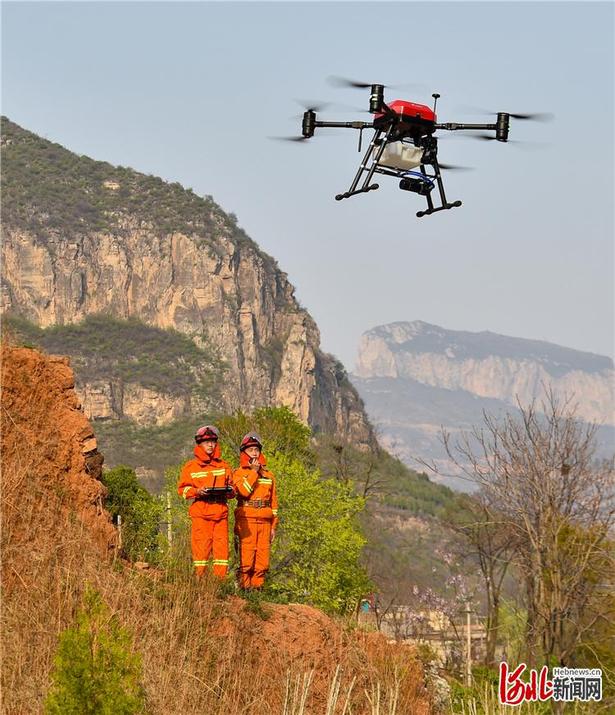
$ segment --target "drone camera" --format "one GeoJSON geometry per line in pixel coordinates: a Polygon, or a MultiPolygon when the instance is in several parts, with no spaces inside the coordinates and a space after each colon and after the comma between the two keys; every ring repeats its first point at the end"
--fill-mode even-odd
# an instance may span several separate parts
{"type": "Polygon", "coordinates": [[[496,138],[498,141],[505,142],[508,140],[509,129],[510,115],[506,113],[497,113],[496,134],[496,138]]]}
{"type": "Polygon", "coordinates": [[[429,194],[432,190],[434,185],[429,182],[416,178],[405,178],[400,181],[399,188],[402,190],[413,192],[425,196],[429,194]]]}
{"type": "Polygon", "coordinates": [[[309,138],[313,136],[314,134],[316,118],[316,113],[312,110],[308,110],[303,114],[302,129],[302,133],[303,137],[309,138]]]}

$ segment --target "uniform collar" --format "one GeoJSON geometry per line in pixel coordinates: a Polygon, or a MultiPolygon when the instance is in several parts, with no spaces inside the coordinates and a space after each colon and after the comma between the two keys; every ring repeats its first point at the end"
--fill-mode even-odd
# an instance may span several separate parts
{"type": "Polygon", "coordinates": [[[210,457],[205,451],[201,444],[194,447],[194,454],[198,462],[203,466],[215,461],[219,461],[221,454],[220,446],[217,442],[214,451],[210,457]]]}

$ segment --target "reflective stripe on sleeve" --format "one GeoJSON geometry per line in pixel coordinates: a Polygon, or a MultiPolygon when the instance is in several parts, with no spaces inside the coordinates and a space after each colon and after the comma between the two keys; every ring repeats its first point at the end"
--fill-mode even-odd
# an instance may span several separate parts
{"type": "Polygon", "coordinates": [[[217,470],[212,470],[212,474],[215,476],[221,476],[225,474],[227,470],[223,469],[215,469],[217,470]]]}
{"type": "Polygon", "coordinates": [[[213,563],[213,565],[221,565],[228,566],[229,562],[229,560],[224,560],[220,559],[216,560],[214,558],[213,563]]]}
{"type": "Polygon", "coordinates": [[[191,473],[191,477],[196,478],[200,478],[208,476],[206,471],[202,471],[200,472],[195,472],[191,473]]]}
{"type": "Polygon", "coordinates": [[[187,499],[187,492],[193,487],[189,486],[185,486],[182,492],[182,494],[183,498],[187,499]]]}
{"type": "Polygon", "coordinates": [[[273,484],[273,480],[272,479],[259,477],[258,482],[260,484],[269,485],[273,484]]]}
{"type": "Polygon", "coordinates": [[[278,512],[278,509],[272,509],[272,512],[274,516],[277,516],[278,512]]]}
{"type": "Polygon", "coordinates": [[[247,480],[248,479],[244,478],[243,483],[244,486],[246,490],[250,493],[253,491],[253,488],[247,480]]]}

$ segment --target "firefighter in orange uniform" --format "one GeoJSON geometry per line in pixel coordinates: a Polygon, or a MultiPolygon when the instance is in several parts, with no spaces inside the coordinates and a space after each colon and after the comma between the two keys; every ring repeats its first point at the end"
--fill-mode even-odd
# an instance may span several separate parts
{"type": "Polygon", "coordinates": [[[235,495],[232,485],[232,471],[229,465],[220,458],[219,433],[216,427],[209,424],[198,429],[195,435],[194,459],[185,463],[182,469],[178,486],[178,494],[186,500],[193,500],[189,508],[189,515],[192,521],[191,540],[193,563],[197,577],[202,576],[213,551],[213,573],[222,580],[227,574],[229,560],[228,531],[228,511],[227,500],[235,495]]]}
{"type": "Polygon", "coordinates": [[[258,433],[250,432],[243,437],[240,449],[240,467],[233,473],[233,483],[237,497],[237,507],[235,511],[235,534],[239,541],[239,587],[245,589],[258,589],[263,586],[270,559],[270,544],[273,542],[278,521],[278,506],[274,475],[266,469],[266,461],[262,453],[262,443],[258,433]]]}

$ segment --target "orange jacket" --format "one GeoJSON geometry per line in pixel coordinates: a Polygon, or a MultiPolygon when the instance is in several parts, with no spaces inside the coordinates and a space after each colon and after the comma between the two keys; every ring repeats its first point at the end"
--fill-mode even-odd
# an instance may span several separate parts
{"type": "MultiPolygon", "coordinates": [[[[216,520],[228,516],[227,498],[216,498],[216,501],[208,501],[197,497],[198,490],[203,487],[217,487],[232,486],[232,471],[229,465],[220,458],[220,448],[217,443],[211,458],[200,444],[194,447],[195,459],[186,462],[182,468],[178,488],[178,494],[186,500],[195,499],[189,509],[189,517],[198,517],[216,520]]],[[[233,498],[232,494],[228,498],[233,498]]]]}
{"type": "Polygon", "coordinates": [[[278,501],[276,491],[274,474],[265,468],[266,461],[262,453],[259,457],[260,467],[258,471],[249,466],[250,459],[244,451],[240,453],[240,467],[233,474],[233,485],[237,495],[238,505],[235,511],[236,518],[255,518],[272,520],[272,529],[277,528],[278,518],[278,501]],[[247,501],[258,501],[266,504],[263,506],[249,505],[247,501]]]}

